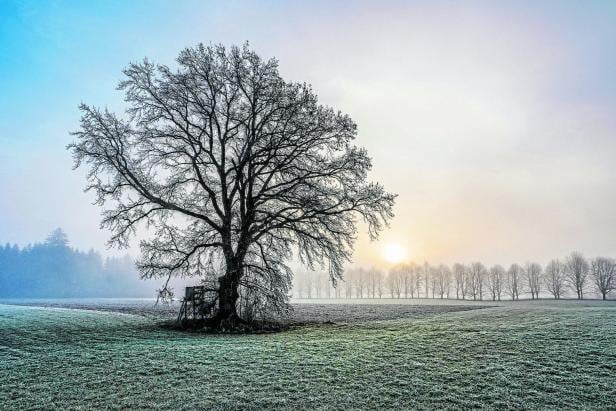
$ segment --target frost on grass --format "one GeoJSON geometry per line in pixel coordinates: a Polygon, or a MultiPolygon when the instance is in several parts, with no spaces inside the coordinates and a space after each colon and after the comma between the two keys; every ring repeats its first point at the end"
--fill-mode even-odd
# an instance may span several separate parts
{"type": "Polygon", "coordinates": [[[565,309],[532,305],[513,308],[509,306],[453,313],[422,318],[325,326],[315,325],[277,334],[242,336],[207,336],[165,331],[153,326],[154,321],[149,317],[89,311],[0,306],[0,403],[8,409],[51,408],[180,408],[189,403],[191,408],[296,409],[344,409],[405,408],[610,409],[616,396],[616,343],[616,306],[609,305],[569,306],[565,309]]]}
{"type": "MultiPolygon", "coordinates": [[[[367,321],[378,321],[409,318],[422,318],[440,314],[486,308],[489,304],[454,303],[444,304],[438,300],[412,301],[405,303],[394,303],[390,299],[388,304],[381,304],[357,302],[331,303],[335,300],[325,300],[321,303],[300,303],[292,304],[292,309],[288,317],[272,319],[292,325],[297,325],[327,323],[351,323],[367,321]]],[[[30,300],[11,300],[10,304],[44,307],[66,308],[88,310],[123,313],[144,316],[154,319],[169,320],[175,319],[179,310],[179,304],[154,304],[151,300],[141,299],[83,299],[65,300],[59,299],[41,300],[34,299],[30,300]]]]}

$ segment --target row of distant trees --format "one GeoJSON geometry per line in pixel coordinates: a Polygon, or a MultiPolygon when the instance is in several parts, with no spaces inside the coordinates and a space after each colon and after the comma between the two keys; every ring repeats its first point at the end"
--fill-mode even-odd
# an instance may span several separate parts
{"type": "Polygon", "coordinates": [[[22,248],[8,244],[0,247],[0,298],[55,298],[78,297],[119,297],[152,296],[154,287],[144,287],[144,283],[140,280],[132,259],[128,256],[105,258],[93,250],[83,252],[70,247],[67,236],[62,229],[55,229],[44,242],[26,246],[22,248]]]}
{"type": "Polygon", "coordinates": [[[545,267],[535,262],[528,262],[522,265],[513,264],[507,269],[500,265],[487,267],[480,262],[465,264],[456,263],[452,266],[409,263],[396,265],[387,272],[374,268],[369,269],[359,268],[347,270],[343,281],[333,286],[325,273],[315,272],[301,272],[296,275],[294,285],[294,296],[298,298],[446,298],[499,301],[503,299],[519,300],[521,295],[536,299],[542,296],[550,296],[556,299],[573,296],[578,299],[584,299],[589,292],[605,300],[616,287],[616,262],[613,258],[599,257],[589,260],[578,252],[574,252],[563,260],[557,259],[550,261],[545,267]]]}

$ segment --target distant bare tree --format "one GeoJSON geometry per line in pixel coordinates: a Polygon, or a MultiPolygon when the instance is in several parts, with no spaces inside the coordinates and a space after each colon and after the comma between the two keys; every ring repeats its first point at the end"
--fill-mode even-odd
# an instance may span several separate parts
{"type": "Polygon", "coordinates": [[[425,295],[424,293],[425,298],[429,298],[429,292],[430,278],[431,268],[427,261],[426,263],[425,261],[423,268],[423,279],[425,287],[425,295]]]}
{"type": "Polygon", "coordinates": [[[445,266],[446,270],[446,298],[450,298],[451,297],[451,293],[453,281],[453,274],[451,269],[449,266],[445,266]]]}
{"type": "Polygon", "coordinates": [[[461,264],[457,263],[453,267],[453,272],[455,283],[456,295],[456,299],[465,299],[466,292],[466,274],[467,270],[465,266],[461,264]]]}
{"type": "Polygon", "coordinates": [[[354,270],[347,270],[343,279],[344,284],[345,298],[348,299],[352,298],[353,293],[354,281],[354,270]]]}
{"type": "Polygon", "coordinates": [[[445,298],[445,297],[449,298],[449,293],[451,282],[451,271],[448,266],[441,264],[437,270],[437,276],[438,282],[437,280],[436,287],[437,293],[441,299],[445,298]]]}
{"type": "Polygon", "coordinates": [[[304,280],[303,276],[301,272],[297,272],[293,280],[293,287],[294,295],[298,298],[303,298],[304,292],[304,280]]]}
{"type": "Polygon", "coordinates": [[[522,281],[523,269],[517,264],[512,264],[507,272],[507,293],[511,296],[512,300],[519,300],[519,294],[523,286],[523,279],[522,281]]]}
{"type": "Polygon", "coordinates": [[[340,299],[342,296],[342,286],[339,282],[334,285],[333,284],[334,290],[334,295],[336,299],[340,299]]]}
{"type": "Polygon", "coordinates": [[[320,273],[320,282],[321,294],[322,298],[330,298],[331,296],[331,289],[332,284],[327,273],[328,272],[322,271],[320,273]]]}
{"type": "Polygon", "coordinates": [[[394,281],[395,273],[397,268],[398,267],[394,266],[389,269],[385,276],[385,284],[386,288],[389,293],[391,299],[392,298],[393,299],[395,295],[395,283],[394,285],[395,279],[394,281]]]}
{"type": "Polygon", "coordinates": [[[418,265],[417,265],[414,278],[415,282],[415,286],[414,288],[416,292],[417,296],[417,298],[420,298],[421,287],[422,285],[424,268],[418,265]]]}
{"type": "Polygon", "coordinates": [[[309,274],[313,279],[313,284],[314,298],[320,299],[319,298],[321,297],[320,276],[318,272],[314,271],[310,271],[309,274]]]}
{"type": "Polygon", "coordinates": [[[303,292],[303,298],[312,298],[312,288],[313,286],[311,277],[307,271],[301,271],[299,275],[300,275],[300,281],[303,285],[302,284],[303,292]]]}
{"type": "Polygon", "coordinates": [[[491,295],[493,301],[497,300],[500,301],[502,295],[506,272],[504,268],[500,265],[496,265],[491,267],[488,274],[486,278],[486,286],[491,295]]]}
{"type": "Polygon", "coordinates": [[[305,284],[306,293],[306,297],[310,299],[313,298],[313,290],[314,286],[313,281],[313,276],[309,273],[311,272],[304,272],[305,284]]]}
{"type": "Polygon", "coordinates": [[[377,280],[374,269],[372,269],[367,272],[367,294],[368,298],[376,298],[377,280]]]}
{"type": "Polygon", "coordinates": [[[392,299],[395,297],[397,290],[398,274],[395,268],[395,267],[391,269],[390,270],[387,276],[387,286],[389,290],[390,296],[392,299]]]}
{"type": "Polygon", "coordinates": [[[566,268],[565,273],[569,284],[576,292],[578,299],[584,299],[584,291],[586,284],[589,271],[589,264],[585,257],[579,252],[574,252],[566,259],[566,268]]]}
{"type": "Polygon", "coordinates": [[[376,270],[377,282],[377,294],[380,300],[380,298],[382,298],[384,291],[384,275],[382,271],[378,270],[376,270]]]}
{"type": "Polygon", "coordinates": [[[364,293],[366,290],[367,286],[368,272],[364,268],[360,268],[355,271],[355,284],[356,298],[364,298],[364,293]]]}
{"type": "Polygon", "coordinates": [[[531,299],[538,299],[542,282],[542,277],[541,279],[542,271],[542,267],[537,263],[527,262],[524,268],[524,274],[526,279],[526,283],[531,294],[531,299]]]}
{"type": "Polygon", "coordinates": [[[479,284],[479,299],[483,301],[483,297],[484,291],[486,278],[487,274],[487,270],[485,266],[484,265],[483,270],[480,271],[479,284]]]}
{"type": "Polygon", "coordinates": [[[373,267],[366,272],[369,286],[369,297],[376,298],[382,296],[383,280],[383,273],[379,270],[373,267]]]}
{"type": "Polygon", "coordinates": [[[615,262],[612,258],[597,257],[591,261],[591,274],[598,292],[601,294],[603,300],[606,300],[607,296],[611,291],[616,290],[616,267],[615,262]]]}
{"type": "Polygon", "coordinates": [[[322,282],[325,294],[325,298],[330,299],[332,298],[332,294],[334,293],[334,284],[333,284],[328,280],[327,273],[323,272],[322,275],[322,282]]]}
{"type": "Polygon", "coordinates": [[[483,295],[483,285],[486,274],[486,269],[484,265],[480,262],[476,262],[471,264],[468,272],[469,290],[468,290],[470,294],[473,298],[473,300],[482,299],[483,295]]]}
{"type": "Polygon", "coordinates": [[[547,266],[546,265],[544,279],[547,290],[553,295],[555,299],[560,299],[563,294],[565,287],[565,266],[559,259],[552,260],[547,266]]]}
{"type": "Polygon", "coordinates": [[[403,264],[402,268],[403,282],[404,298],[408,298],[410,294],[413,297],[414,291],[414,279],[413,274],[416,269],[414,263],[403,264]]]}
{"type": "Polygon", "coordinates": [[[390,289],[390,293],[392,298],[396,297],[399,299],[401,296],[404,286],[404,275],[405,269],[404,265],[399,265],[394,266],[390,269],[388,277],[388,284],[390,289]]]}
{"type": "Polygon", "coordinates": [[[430,282],[431,298],[434,299],[438,293],[438,287],[440,280],[440,274],[439,267],[435,266],[431,266],[430,269],[430,282]]]}

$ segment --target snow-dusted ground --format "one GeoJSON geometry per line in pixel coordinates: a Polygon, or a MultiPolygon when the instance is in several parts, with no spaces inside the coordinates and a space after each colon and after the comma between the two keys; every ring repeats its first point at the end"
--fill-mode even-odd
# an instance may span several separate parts
{"type": "MultiPolygon", "coordinates": [[[[614,409],[616,358],[616,306],[615,302],[583,301],[505,303],[489,308],[434,315],[437,311],[466,307],[462,303],[442,304],[428,300],[417,303],[356,304],[296,304],[296,315],[354,319],[398,317],[389,321],[361,321],[332,325],[309,325],[274,334],[242,335],[214,335],[173,331],[157,325],[162,307],[152,311],[153,300],[100,300],[96,302],[72,301],[74,309],[26,307],[0,304],[0,409],[367,409],[614,409]],[[113,311],[133,311],[144,315],[123,315],[113,311]]],[[[57,306],[62,304],[56,300],[45,304],[57,306]]]]}
{"type": "MultiPolygon", "coordinates": [[[[333,322],[338,323],[349,323],[414,318],[425,318],[440,314],[493,307],[532,308],[548,308],[563,309],[612,305],[616,306],[616,301],[580,300],[564,300],[556,301],[547,299],[531,301],[525,300],[513,302],[504,300],[500,302],[444,299],[399,299],[384,298],[380,299],[300,299],[292,300],[292,311],[286,320],[293,324],[333,322]]],[[[164,320],[174,319],[177,315],[180,305],[178,301],[168,304],[156,303],[156,299],[116,299],[102,298],[100,299],[10,299],[0,300],[0,304],[25,305],[44,307],[55,307],[131,314],[164,320]]]]}
{"type": "MultiPolygon", "coordinates": [[[[320,323],[324,322],[347,323],[378,320],[387,320],[407,318],[423,318],[443,313],[463,311],[488,307],[492,305],[485,302],[423,299],[389,299],[315,300],[296,300],[292,302],[293,309],[288,319],[291,323],[320,323]]],[[[173,319],[179,311],[179,301],[171,304],[156,304],[156,299],[14,299],[12,300],[0,300],[0,303],[15,305],[25,305],[43,307],[53,307],[125,313],[163,319],[173,319]]]]}

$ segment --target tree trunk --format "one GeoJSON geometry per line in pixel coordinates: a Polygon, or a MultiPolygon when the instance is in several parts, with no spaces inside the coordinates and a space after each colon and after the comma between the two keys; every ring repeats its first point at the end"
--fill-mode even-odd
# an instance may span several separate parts
{"type": "Polygon", "coordinates": [[[219,277],[218,310],[217,315],[211,319],[211,326],[218,329],[230,331],[238,327],[239,324],[245,323],[238,314],[237,309],[237,302],[239,298],[239,291],[240,269],[236,268],[238,266],[230,266],[224,276],[219,277]]]}
{"type": "Polygon", "coordinates": [[[219,309],[217,317],[222,320],[237,317],[237,313],[236,304],[239,297],[238,286],[238,282],[234,280],[232,273],[229,273],[219,279],[219,309]]]}

